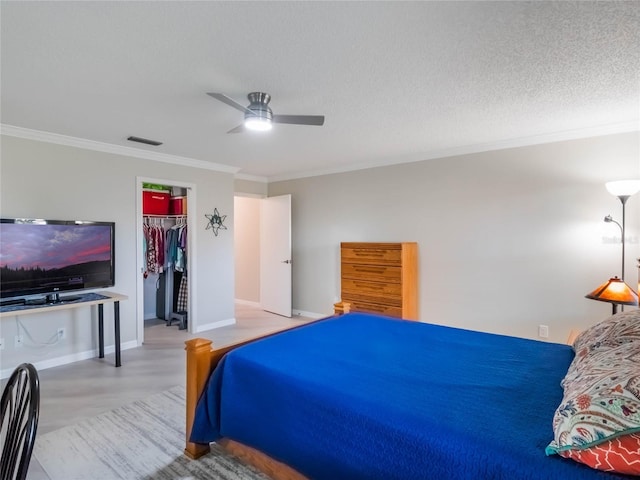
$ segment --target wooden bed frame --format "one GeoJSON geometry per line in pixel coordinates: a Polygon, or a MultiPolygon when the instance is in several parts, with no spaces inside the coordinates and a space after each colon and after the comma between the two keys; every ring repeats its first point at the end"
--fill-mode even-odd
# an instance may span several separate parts
{"type": "MultiPolygon", "coordinates": [[[[190,459],[196,459],[210,452],[210,446],[206,444],[197,444],[189,441],[197,403],[210,375],[225,354],[234,349],[259,339],[268,337],[283,331],[300,328],[300,326],[293,327],[216,349],[212,349],[212,341],[207,339],[199,338],[192,339],[185,342],[186,358],[186,446],[184,452],[190,459]]],[[[225,438],[215,442],[227,452],[239,458],[248,464],[253,466],[275,480],[307,480],[307,478],[287,465],[274,459],[255,449],[232,440],[225,438]]]]}
{"type": "MultiPolygon", "coordinates": [[[[189,441],[197,403],[210,375],[225,354],[234,349],[260,339],[268,337],[284,331],[300,328],[305,325],[300,325],[270,333],[234,344],[212,350],[212,340],[197,338],[185,342],[186,358],[186,446],[184,452],[190,459],[196,459],[210,452],[210,444],[197,444],[189,441]]],[[[275,480],[308,480],[306,477],[287,465],[272,458],[258,450],[227,438],[215,442],[229,453],[241,459],[246,463],[251,465],[275,480]]],[[[579,330],[571,330],[566,344],[572,345],[579,331],[579,330]]],[[[347,304],[344,313],[349,312],[349,304],[347,304]]]]}

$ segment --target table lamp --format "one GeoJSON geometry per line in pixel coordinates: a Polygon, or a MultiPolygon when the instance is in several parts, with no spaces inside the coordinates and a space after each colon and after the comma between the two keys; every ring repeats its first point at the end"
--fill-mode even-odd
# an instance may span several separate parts
{"type": "Polygon", "coordinates": [[[638,294],[622,280],[616,276],[610,279],[599,286],[596,289],[585,296],[587,298],[610,303],[612,304],[612,314],[617,314],[617,305],[638,305],[638,294]]]}

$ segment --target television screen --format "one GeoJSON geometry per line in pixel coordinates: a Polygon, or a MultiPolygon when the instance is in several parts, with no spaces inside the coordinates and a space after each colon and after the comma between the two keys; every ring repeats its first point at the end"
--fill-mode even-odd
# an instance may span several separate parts
{"type": "Polygon", "coordinates": [[[37,294],[52,294],[63,291],[110,287],[114,285],[114,239],[115,223],[109,222],[40,220],[36,219],[0,219],[0,297],[4,298],[25,296],[37,294]]]}

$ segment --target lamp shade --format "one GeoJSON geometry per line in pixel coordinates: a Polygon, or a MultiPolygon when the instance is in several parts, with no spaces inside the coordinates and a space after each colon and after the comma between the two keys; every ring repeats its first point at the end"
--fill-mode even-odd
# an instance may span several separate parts
{"type": "Polygon", "coordinates": [[[586,295],[586,298],[607,302],[614,304],[629,305],[638,305],[638,294],[622,280],[617,277],[614,277],[603,283],[590,293],[586,295]]]}
{"type": "Polygon", "coordinates": [[[624,180],[607,182],[605,186],[610,194],[620,197],[621,196],[631,196],[640,191],[640,178],[635,180],[624,180]]]}

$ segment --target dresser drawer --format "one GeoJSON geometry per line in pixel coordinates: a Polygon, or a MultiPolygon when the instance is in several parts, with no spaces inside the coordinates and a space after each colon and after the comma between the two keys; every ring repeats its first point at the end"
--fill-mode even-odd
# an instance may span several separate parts
{"type": "Polygon", "coordinates": [[[374,313],[382,315],[390,316],[398,318],[402,318],[402,308],[388,305],[381,305],[357,301],[347,302],[350,303],[350,312],[359,312],[374,313]]]}
{"type": "Polygon", "coordinates": [[[358,280],[358,279],[377,282],[401,283],[402,271],[401,267],[382,265],[369,265],[361,264],[341,263],[342,279],[343,282],[348,279],[358,280]]]}
{"type": "Polygon", "coordinates": [[[369,295],[361,293],[353,293],[342,291],[342,301],[353,303],[361,303],[392,306],[402,308],[402,298],[399,296],[391,296],[377,295],[373,294],[369,295]]]}
{"type": "Polygon", "coordinates": [[[378,264],[401,265],[402,253],[400,248],[350,247],[342,246],[341,251],[342,263],[371,264],[380,265],[378,264]]]}
{"type": "Polygon", "coordinates": [[[342,280],[342,288],[343,296],[347,293],[379,296],[400,299],[402,294],[402,288],[400,283],[378,282],[374,282],[351,279],[346,278],[342,280]]]}

